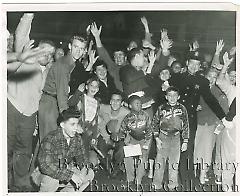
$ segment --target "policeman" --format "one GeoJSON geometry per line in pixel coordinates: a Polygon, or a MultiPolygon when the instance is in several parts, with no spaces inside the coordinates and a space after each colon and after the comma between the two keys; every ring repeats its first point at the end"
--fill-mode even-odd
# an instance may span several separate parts
{"type": "Polygon", "coordinates": [[[188,144],[188,150],[181,154],[180,163],[180,175],[182,183],[185,184],[185,183],[189,184],[189,180],[194,179],[193,155],[194,149],[194,144],[197,127],[197,107],[199,103],[200,97],[201,95],[205,101],[212,110],[220,120],[224,118],[225,114],[223,110],[216,99],[211,93],[209,85],[209,81],[203,76],[199,74],[200,64],[200,57],[198,51],[193,51],[189,53],[188,59],[186,63],[188,71],[173,78],[173,85],[179,89],[181,98],[180,97],[180,101],[186,108],[188,113],[190,132],[190,136],[188,144]]]}

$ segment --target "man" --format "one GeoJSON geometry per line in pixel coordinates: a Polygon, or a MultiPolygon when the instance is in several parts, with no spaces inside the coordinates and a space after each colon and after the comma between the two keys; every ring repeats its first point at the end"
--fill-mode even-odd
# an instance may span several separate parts
{"type": "Polygon", "coordinates": [[[57,127],[57,118],[60,113],[68,108],[69,83],[70,79],[70,75],[75,66],[75,62],[83,56],[85,52],[86,48],[86,39],[80,36],[76,35],[72,37],[68,46],[69,48],[69,53],[65,56],[61,58],[51,66],[46,79],[45,85],[43,89],[43,94],[40,101],[39,110],[39,122],[40,138],[40,142],[45,137],[50,130],[55,130],[57,127]]]}
{"type": "Polygon", "coordinates": [[[112,156],[113,166],[113,171],[112,176],[115,177],[117,176],[120,170],[119,165],[123,160],[124,157],[122,149],[123,151],[124,142],[120,141],[115,137],[116,135],[119,131],[121,123],[124,118],[129,112],[129,110],[123,106],[122,107],[123,101],[122,93],[119,91],[114,91],[111,96],[110,105],[106,105],[102,104],[100,105],[99,116],[100,122],[99,120],[98,129],[100,131],[100,135],[98,139],[98,145],[100,150],[106,155],[113,146],[113,142],[114,144],[113,157],[112,156]]]}
{"type": "Polygon", "coordinates": [[[93,180],[94,176],[93,170],[87,167],[88,161],[82,139],[79,133],[81,128],[79,126],[79,119],[81,115],[79,111],[70,108],[63,111],[59,116],[58,121],[59,127],[55,130],[50,132],[42,141],[38,157],[39,163],[40,171],[42,175],[40,185],[40,192],[54,192],[58,190],[58,188],[62,188],[61,192],[62,191],[68,192],[79,191],[83,191],[89,184],[93,180]]]}
{"type": "Polygon", "coordinates": [[[93,23],[91,26],[91,31],[95,39],[97,47],[97,51],[100,58],[102,60],[106,63],[107,67],[109,73],[114,79],[115,84],[118,90],[122,91],[122,84],[119,77],[119,71],[122,66],[126,65],[127,61],[126,61],[127,59],[125,54],[124,51],[120,50],[116,50],[114,53],[114,59],[113,61],[108,52],[102,44],[100,37],[102,27],[101,26],[98,30],[96,23],[93,23]]]}
{"type": "Polygon", "coordinates": [[[200,97],[201,95],[204,100],[220,120],[224,118],[225,114],[223,110],[216,99],[211,93],[209,85],[209,81],[204,77],[197,73],[200,68],[200,59],[198,53],[192,51],[188,57],[187,66],[188,71],[182,74],[176,79],[173,78],[173,85],[180,89],[180,98],[181,96],[180,102],[186,107],[188,114],[189,119],[190,135],[188,145],[188,151],[181,153],[180,164],[180,172],[182,183],[190,184],[188,180],[194,179],[193,156],[194,148],[194,144],[197,126],[197,107],[199,103],[200,97]]]}
{"type": "Polygon", "coordinates": [[[135,48],[130,51],[129,52],[129,64],[125,66],[120,69],[120,78],[122,82],[123,88],[123,92],[129,97],[134,94],[139,96],[142,99],[143,109],[147,111],[152,119],[153,115],[153,114],[151,106],[154,102],[151,96],[151,89],[148,84],[147,84],[145,75],[142,69],[143,69],[144,63],[144,56],[143,51],[139,48],[135,48]]]}
{"type": "Polygon", "coordinates": [[[113,93],[116,89],[115,83],[114,82],[114,78],[109,74],[108,73],[106,64],[102,61],[101,60],[97,60],[93,67],[93,71],[95,75],[96,75],[100,82],[99,89],[99,90],[95,97],[100,99],[100,103],[104,104],[108,104],[110,102],[112,91],[113,93]]]}
{"type": "MultiPolygon", "coordinates": [[[[50,41],[41,41],[38,47],[48,52],[39,56],[29,64],[22,63],[20,67],[15,72],[8,76],[7,89],[8,87],[7,98],[8,98],[7,105],[7,123],[8,167],[8,180],[10,191],[27,191],[32,189],[30,183],[29,175],[28,175],[32,151],[32,139],[35,128],[36,120],[36,116],[42,91],[42,82],[43,84],[41,66],[45,66],[49,61],[49,57],[55,52],[55,45],[50,41]]],[[[25,41],[27,41],[17,45],[16,51],[22,51],[26,43],[28,43],[30,39],[22,39],[29,35],[31,23],[33,18],[33,14],[24,15],[16,30],[16,42],[20,38],[25,41]],[[26,30],[26,27],[28,30],[28,34],[20,34],[26,30]]]]}

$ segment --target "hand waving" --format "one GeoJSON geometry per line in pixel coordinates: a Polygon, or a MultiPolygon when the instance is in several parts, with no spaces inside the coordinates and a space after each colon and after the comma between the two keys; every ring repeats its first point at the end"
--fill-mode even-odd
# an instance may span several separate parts
{"type": "Polygon", "coordinates": [[[219,54],[220,54],[220,53],[222,50],[224,46],[224,44],[223,40],[218,40],[220,41],[217,41],[216,48],[216,52],[214,53],[219,54]]]}
{"type": "Polygon", "coordinates": [[[100,37],[101,32],[102,28],[102,26],[100,26],[98,30],[96,23],[94,21],[91,25],[91,31],[94,37],[100,37]]]}
{"type": "Polygon", "coordinates": [[[233,60],[233,58],[229,59],[228,52],[225,52],[223,56],[224,66],[227,66],[228,67],[231,63],[233,60]]]}
{"type": "Polygon", "coordinates": [[[142,18],[141,16],[141,21],[144,26],[148,25],[148,22],[145,16],[143,16],[142,18]]]}

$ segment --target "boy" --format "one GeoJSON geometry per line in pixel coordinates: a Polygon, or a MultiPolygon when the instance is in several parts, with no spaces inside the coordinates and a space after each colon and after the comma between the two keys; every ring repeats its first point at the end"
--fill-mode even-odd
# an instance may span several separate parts
{"type": "Polygon", "coordinates": [[[169,166],[169,183],[168,185],[171,190],[178,186],[178,180],[177,182],[178,174],[178,167],[180,156],[180,148],[182,152],[187,150],[187,146],[189,135],[189,127],[187,110],[182,104],[178,103],[179,98],[180,98],[178,90],[174,87],[169,87],[166,91],[166,97],[167,103],[160,105],[153,119],[152,124],[153,129],[154,133],[156,139],[157,149],[157,155],[155,163],[155,171],[153,179],[153,183],[156,189],[161,189],[163,177],[166,161],[168,158],[169,166]],[[180,146],[180,133],[183,140],[182,146],[180,146]]]}
{"type": "Polygon", "coordinates": [[[151,122],[150,117],[147,112],[145,112],[142,108],[142,104],[141,99],[140,97],[136,95],[132,95],[129,99],[129,101],[130,113],[126,115],[122,123],[119,131],[119,135],[121,139],[124,139],[125,144],[128,145],[133,145],[140,144],[142,153],[143,154],[139,156],[139,161],[137,167],[134,167],[134,157],[130,157],[124,158],[125,165],[127,177],[127,181],[132,183],[135,179],[137,183],[141,184],[142,179],[145,173],[144,169],[144,165],[147,161],[147,156],[152,134],[151,122]],[[134,171],[136,168],[136,178],[135,178],[134,171]]]}

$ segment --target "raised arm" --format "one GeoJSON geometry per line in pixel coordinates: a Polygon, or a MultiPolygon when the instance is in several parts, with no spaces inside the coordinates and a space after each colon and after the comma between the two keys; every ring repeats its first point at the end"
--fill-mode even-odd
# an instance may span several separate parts
{"type": "Polygon", "coordinates": [[[215,68],[221,69],[221,66],[219,58],[221,52],[224,46],[224,44],[223,40],[218,40],[220,41],[217,41],[215,53],[211,64],[212,67],[217,67],[215,68]]]}
{"type": "Polygon", "coordinates": [[[229,89],[230,83],[230,81],[227,74],[227,70],[230,64],[232,63],[233,59],[234,58],[229,59],[228,54],[226,51],[223,56],[224,64],[218,76],[216,83],[222,91],[223,91],[226,95],[229,89]]]}
{"type": "Polygon", "coordinates": [[[144,27],[145,33],[145,38],[143,38],[151,44],[151,39],[152,35],[149,30],[148,22],[145,16],[143,16],[142,18],[141,16],[141,21],[144,27]]]}
{"type": "Polygon", "coordinates": [[[109,54],[102,44],[100,37],[102,28],[102,26],[100,26],[98,30],[97,26],[95,22],[91,24],[91,31],[95,39],[97,47],[97,51],[100,59],[102,59],[107,65],[108,71],[111,76],[115,77],[116,67],[115,63],[114,62],[111,58],[109,54]]]}
{"type": "Polygon", "coordinates": [[[34,17],[34,14],[32,13],[25,13],[22,17],[19,23],[15,32],[15,42],[14,44],[15,48],[15,52],[22,52],[23,49],[27,42],[29,42],[30,39],[29,36],[31,28],[31,24],[34,17]]]}

